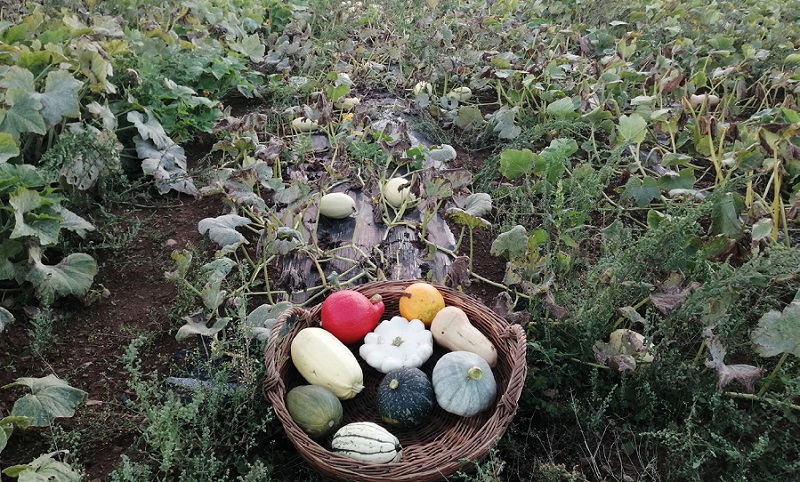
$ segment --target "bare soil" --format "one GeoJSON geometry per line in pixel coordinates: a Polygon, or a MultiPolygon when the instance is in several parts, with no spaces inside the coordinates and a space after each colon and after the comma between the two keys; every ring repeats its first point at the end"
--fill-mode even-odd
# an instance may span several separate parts
{"type": "MultiPolygon", "coordinates": [[[[41,353],[34,350],[33,338],[34,326],[19,312],[16,320],[0,337],[0,386],[13,382],[17,377],[38,377],[53,373],[89,394],[73,418],[57,420],[56,424],[62,439],[74,431],[80,434],[78,442],[69,444],[90,482],[107,481],[110,474],[137,439],[144,420],[126,407],[125,401],[132,396],[121,357],[131,340],[145,333],[151,338],[141,355],[144,372],[157,371],[167,376],[178,369],[180,363],[176,355],[184,347],[173,338],[177,329],[175,307],[177,292],[175,286],[164,277],[164,272],[172,269],[171,252],[189,246],[202,246],[205,241],[196,228],[199,220],[224,214],[223,204],[219,198],[174,198],[167,206],[150,208],[122,206],[114,208],[116,228],[130,228],[135,235],[120,249],[100,250],[93,254],[98,258],[99,272],[94,285],[98,290],[107,290],[107,295],[88,305],[75,300],[64,302],[56,308],[58,315],[50,339],[41,353]]],[[[49,428],[32,428],[14,433],[0,460],[2,467],[30,462],[34,458],[53,449],[51,442],[60,443],[49,428]]],[[[488,255],[493,234],[487,229],[476,229],[474,235],[475,271],[492,280],[502,281],[505,262],[488,255]]],[[[494,286],[474,281],[463,291],[490,306],[499,290],[494,286]]],[[[0,415],[9,413],[15,400],[26,393],[21,389],[0,390],[0,415]]],[[[463,162],[478,168],[485,157],[461,153],[463,162]]],[[[468,248],[465,242],[461,254],[467,254],[468,248]]]]}

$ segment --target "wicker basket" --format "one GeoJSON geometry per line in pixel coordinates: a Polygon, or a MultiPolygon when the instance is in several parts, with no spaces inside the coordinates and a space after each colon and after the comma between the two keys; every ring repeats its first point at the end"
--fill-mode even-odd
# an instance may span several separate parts
{"type": "MultiPolygon", "coordinates": [[[[475,416],[466,418],[450,414],[438,407],[421,426],[408,429],[388,428],[400,441],[403,448],[402,459],[395,463],[366,463],[333,453],[326,448],[327,441],[317,442],[309,438],[292,420],[285,405],[285,393],[295,386],[306,383],[294,367],[289,357],[291,341],[298,331],[309,326],[320,326],[320,304],[308,310],[296,306],[283,313],[274,323],[265,352],[267,375],[264,384],[264,392],[291,441],[305,460],[318,471],[332,478],[364,482],[389,482],[406,481],[423,482],[440,480],[482,458],[504,433],[514,417],[527,372],[525,333],[520,325],[511,325],[482,304],[463,294],[443,286],[437,286],[448,305],[462,308],[474,325],[494,343],[498,352],[498,361],[493,371],[498,384],[498,396],[493,408],[475,416]]],[[[376,412],[374,394],[383,374],[365,364],[356,353],[364,372],[364,391],[351,400],[343,401],[344,423],[367,421],[382,423],[376,412]]],[[[384,319],[398,314],[398,301],[406,286],[414,281],[387,281],[369,283],[353,288],[369,297],[380,293],[386,307],[384,319]]],[[[436,346],[433,356],[422,368],[429,375],[435,363],[446,351],[436,346]]]]}

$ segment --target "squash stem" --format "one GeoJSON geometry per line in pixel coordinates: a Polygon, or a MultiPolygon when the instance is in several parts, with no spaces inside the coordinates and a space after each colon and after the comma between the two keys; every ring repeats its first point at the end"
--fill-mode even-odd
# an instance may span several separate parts
{"type": "Polygon", "coordinates": [[[482,379],[483,375],[481,368],[480,369],[478,366],[474,366],[468,370],[467,375],[469,380],[477,380],[475,381],[482,379]]]}

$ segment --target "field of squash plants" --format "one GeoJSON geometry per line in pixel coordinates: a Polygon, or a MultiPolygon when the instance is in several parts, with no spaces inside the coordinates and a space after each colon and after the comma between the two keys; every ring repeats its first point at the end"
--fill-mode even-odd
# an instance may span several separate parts
{"type": "Polygon", "coordinates": [[[446,478],[467,481],[800,481],[800,3],[794,0],[399,0],[391,2],[315,0],[0,0],[0,466],[3,481],[241,481],[328,480],[299,455],[264,394],[265,352],[274,324],[292,309],[311,310],[336,292],[375,282],[416,281],[447,287],[524,330],[526,375],[514,418],[486,455],[446,478]]]}

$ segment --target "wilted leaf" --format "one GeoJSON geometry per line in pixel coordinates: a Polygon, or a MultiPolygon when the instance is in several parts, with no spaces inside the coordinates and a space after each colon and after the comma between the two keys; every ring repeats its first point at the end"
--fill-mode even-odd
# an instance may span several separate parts
{"type": "Polygon", "coordinates": [[[211,239],[223,247],[230,245],[239,244],[246,241],[243,235],[236,230],[237,227],[247,225],[251,223],[251,219],[234,214],[228,214],[213,218],[205,218],[198,223],[198,229],[201,235],[207,233],[211,239]]]}
{"type": "Polygon", "coordinates": [[[77,234],[83,239],[88,231],[94,231],[96,227],[78,215],[60,205],[54,205],[53,210],[61,216],[61,227],[77,234]]]}
{"type": "Polygon", "coordinates": [[[478,217],[484,216],[490,212],[492,208],[492,200],[490,195],[486,193],[473,193],[466,198],[463,202],[458,205],[467,213],[473,216],[478,217]]]}
{"type": "Polygon", "coordinates": [[[665,314],[669,314],[680,306],[691,292],[700,286],[700,283],[695,282],[691,283],[687,286],[683,285],[684,279],[680,273],[672,273],[667,281],[662,284],[656,292],[650,295],[650,301],[658,310],[665,314]]]}
{"type": "Polygon", "coordinates": [[[263,304],[258,307],[248,314],[245,323],[250,337],[255,338],[261,341],[267,341],[272,327],[277,318],[285,311],[292,307],[292,303],[287,301],[282,301],[273,305],[263,304]]]}
{"type": "Polygon", "coordinates": [[[719,338],[713,335],[710,329],[706,329],[704,333],[706,337],[706,344],[712,359],[705,362],[705,365],[710,368],[714,368],[718,374],[718,378],[717,389],[722,390],[734,381],[738,381],[748,392],[754,391],[754,384],[762,378],[764,370],[755,366],[743,364],[726,365],[724,362],[726,351],[719,338]]]}
{"type": "Polygon", "coordinates": [[[457,288],[461,286],[469,286],[471,282],[469,275],[469,264],[470,260],[468,256],[457,256],[448,267],[447,274],[445,278],[445,285],[452,288],[457,288]]]}
{"type": "Polygon", "coordinates": [[[277,254],[285,255],[293,251],[298,247],[302,245],[305,241],[301,233],[297,230],[284,226],[279,226],[275,233],[275,238],[272,242],[272,248],[277,254]]]}
{"type": "Polygon", "coordinates": [[[200,292],[200,295],[206,308],[210,311],[216,310],[225,301],[226,291],[221,289],[222,283],[236,263],[235,261],[230,258],[223,256],[202,266],[202,268],[207,274],[207,280],[200,292]]]}
{"type": "Polygon", "coordinates": [[[193,336],[198,335],[207,337],[211,337],[223,329],[231,319],[227,317],[218,318],[214,324],[209,328],[206,324],[206,318],[202,313],[198,313],[192,316],[187,316],[183,318],[187,323],[179,328],[175,336],[177,341],[182,341],[193,336]]]}
{"type": "Polygon", "coordinates": [[[176,263],[176,269],[170,272],[165,272],[165,278],[172,281],[176,281],[185,278],[191,263],[193,257],[191,251],[187,250],[177,250],[172,252],[171,257],[176,263]]]}
{"type": "Polygon", "coordinates": [[[44,305],[50,305],[57,296],[65,296],[70,295],[81,297],[85,295],[91,287],[94,277],[98,271],[96,262],[90,255],[83,253],[74,253],[61,260],[56,266],[44,265],[41,261],[41,251],[37,248],[31,248],[29,252],[32,265],[25,279],[34,285],[37,295],[44,305]]]}
{"type": "Polygon", "coordinates": [[[495,298],[492,308],[494,312],[507,321],[512,324],[519,324],[524,325],[530,320],[530,313],[526,311],[513,311],[514,307],[514,303],[507,291],[501,291],[495,298]]]}
{"type": "Polygon", "coordinates": [[[544,293],[544,298],[542,302],[545,308],[555,320],[564,320],[569,317],[569,313],[567,309],[556,303],[554,295],[552,291],[548,290],[544,293]]]}
{"type": "Polygon", "coordinates": [[[49,426],[55,418],[64,417],[73,417],[77,405],[87,398],[87,393],[82,390],[74,388],[53,374],[40,378],[20,378],[2,388],[7,388],[15,386],[25,386],[31,389],[31,393],[17,400],[12,409],[11,414],[15,416],[30,417],[30,425],[38,427],[49,426]]]}
{"type": "Polygon", "coordinates": [[[529,242],[529,238],[526,228],[520,225],[517,225],[509,230],[498,235],[496,239],[492,242],[490,249],[490,254],[494,256],[499,256],[506,254],[509,259],[514,259],[524,257],[527,253],[529,242]]]}
{"type": "Polygon", "coordinates": [[[164,194],[172,190],[195,196],[199,192],[186,171],[186,156],[183,148],[176,143],[162,149],[157,149],[153,141],[134,138],[138,156],[142,159],[142,170],[144,174],[152,176],[160,193],[164,194]]]}
{"type": "Polygon", "coordinates": [[[598,341],[593,345],[593,351],[595,359],[598,363],[608,366],[614,370],[624,374],[633,372],[637,367],[636,360],[632,355],[621,354],[613,347],[609,343],[598,341]]]}

